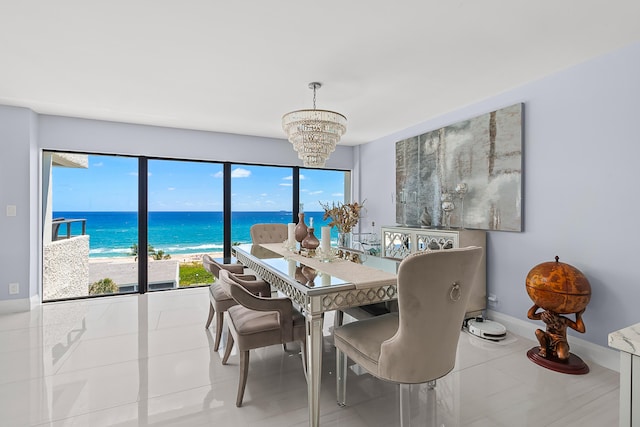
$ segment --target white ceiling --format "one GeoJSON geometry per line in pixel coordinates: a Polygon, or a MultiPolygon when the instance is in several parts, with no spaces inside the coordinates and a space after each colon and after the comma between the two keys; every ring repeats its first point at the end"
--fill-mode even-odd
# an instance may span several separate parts
{"type": "Polygon", "coordinates": [[[389,134],[640,40],[640,0],[386,0],[270,0],[225,1],[211,0],[0,0],[0,104],[28,107],[40,113],[283,138],[281,115],[289,111],[312,106],[311,80],[324,83],[317,96],[317,108],[337,110],[348,118],[348,128],[343,144],[364,143],[389,134]]]}

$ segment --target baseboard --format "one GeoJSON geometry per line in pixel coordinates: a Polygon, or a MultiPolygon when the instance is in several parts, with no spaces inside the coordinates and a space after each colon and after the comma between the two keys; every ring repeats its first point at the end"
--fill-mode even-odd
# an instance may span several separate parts
{"type": "MultiPolygon", "coordinates": [[[[571,335],[567,337],[572,352],[584,359],[590,360],[606,368],[619,372],[620,370],[620,360],[619,351],[598,345],[577,337],[571,335]]],[[[523,337],[528,337],[535,340],[535,330],[545,325],[543,324],[536,324],[491,310],[487,310],[487,318],[503,324],[507,329],[510,332],[523,337]]]]}
{"type": "Polygon", "coordinates": [[[41,302],[40,295],[35,294],[37,295],[32,295],[30,298],[30,310],[32,310],[37,307],[41,305],[41,302]]]}
{"type": "Polygon", "coordinates": [[[30,298],[21,298],[17,299],[4,300],[0,301],[0,314],[5,314],[30,311],[32,307],[32,302],[30,298]]]}

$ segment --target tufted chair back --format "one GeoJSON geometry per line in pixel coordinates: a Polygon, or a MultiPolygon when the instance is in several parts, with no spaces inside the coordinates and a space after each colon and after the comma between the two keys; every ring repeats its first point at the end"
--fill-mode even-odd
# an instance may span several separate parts
{"type": "Polygon", "coordinates": [[[288,228],[286,224],[276,223],[259,223],[251,226],[250,233],[253,244],[268,243],[281,243],[288,239],[288,228]]]}
{"type": "Polygon", "coordinates": [[[482,257],[482,249],[477,246],[464,248],[414,254],[404,259],[399,268],[398,275],[398,327],[395,335],[381,344],[377,376],[384,379],[400,383],[422,383],[442,377],[454,368],[459,336],[467,306],[482,257]]]}
{"type": "Polygon", "coordinates": [[[334,329],[334,341],[337,352],[337,388],[339,405],[345,405],[347,366],[346,357],[352,359],[368,372],[381,379],[402,384],[400,389],[401,421],[409,419],[410,411],[406,384],[428,383],[430,388],[435,385],[435,381],[448,373],[454,368],[459,337],[467,306],[474,284],[478,283],[477,276],[483,257],[483,249],[478,246],[465,248],[422,252],[408,256],[401,262],[398,273],[398,312],[350,323],[334,329]]]}

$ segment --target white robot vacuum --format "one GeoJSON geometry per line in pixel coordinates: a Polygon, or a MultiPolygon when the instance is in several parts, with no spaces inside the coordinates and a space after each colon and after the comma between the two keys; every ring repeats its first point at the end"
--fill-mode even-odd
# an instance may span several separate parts
{"type": "Polygon", "coordinates": [[[466,328],[470,334],[474,335],[487,340],[496,341],[502,340],[506,338],[506,329],[502,324],[480,317],[476,317],[466,321],[465,324],[466,328]]]}

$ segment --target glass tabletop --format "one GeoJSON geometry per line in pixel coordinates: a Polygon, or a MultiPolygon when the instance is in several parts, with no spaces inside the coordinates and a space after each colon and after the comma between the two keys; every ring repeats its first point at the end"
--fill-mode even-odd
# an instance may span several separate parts
{"type": "MultiPolygon", "coordinates": [[[[273,270],[294,280],[308,289],[344,286],[350,283],[338,277],[333,276],[321,267],[324,263],[314,262],[314,266],[308,265],[303,260],[290,258],[272,251],[262,246],[257,245],[246,244],[237,246],[237,248],[258,258],[273,270]]],[[[362,264],[380,270],[395,274],[397,273],[398,262],[396,260],[386,259],[373,256],[368,256],[362,264]]]]}

